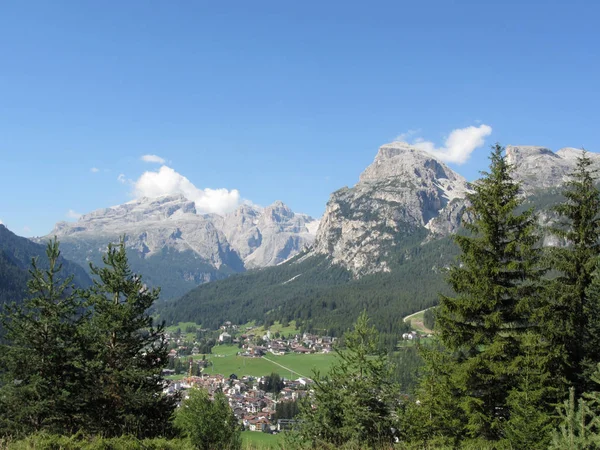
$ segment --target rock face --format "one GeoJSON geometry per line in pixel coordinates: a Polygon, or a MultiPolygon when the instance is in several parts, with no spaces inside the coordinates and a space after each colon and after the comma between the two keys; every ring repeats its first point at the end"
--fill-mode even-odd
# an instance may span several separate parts
{"type": "Polygon", "coordinates": [[[295,213],[280,200],[261,210],[250,206],[244,205],[232,213],[225,216],[222,222],[222,229],[227,239],[236,250],[244,261],[246,268],[264,267],[278,264],[292,257],[313,242],[318,222],[309,216],[295,213]]]}
{"type": "Polygon", "coordinates": [[[47,237],[58,236],[66,255],[84,265],[87,261],[98,262],[108,243],[118,241],[119,237],[125,235],[127,250],[143,261],[146,272],[148,263],[152,265],[150,272],[161,271],[195,285],[250,268],[267,266],[277,264],[295,255],[313,242],[318,221],[306,215],[296,214],[281,201],[265,208],[243,205],[233,212],[224,216],[213,214],[197,214],[194,202],[180,195],[174,195],[155,198],[142,198],[119,206],[98,210],[83,216],[76,222],[59,222],[47,237]],[[173,273],[174,267],[179,265],[186,266],[173,273]]]}
{"type": "Polygon", "coordinates": [[[389,271],[389,266],[386,257],[391,247],[397,244],[399,238],[405,239],[409,236],[428,232],[445,235],[451,232],[459,226],[464,205],[463,199],[469,190],[469,185],[466,180],[432,155],[401,142],[395,142],[381,147],[374,161],[361,175],[358,183],[352,188],[343,188],[332,194],[321,222],[313,250],[317,254],[329,255],[335,263],[341,264],[358,276],[379,271],[389,271]],[[439,217],[446,218],[436,222],[439,217]]]}
{"type": "MultiPolygon", "coordinates": [[[[576,166],[577,159],[581,154],[583,150],[572,148],[562,148],[555,153],[547,148],[535,146],[506,146],[507,161],[513,165],[515,170],[514,175],[517,180],[521,182],[522,188],[525,193],[529,194],[541,189],[557,186],[563,183],[576,166]]],[[[592,159],[593,163],[596,168],[600,168],[600,154],[588,152],[588,156],[592,159]]]]}
{"type": "MultiPolygon", "coordinates": [[[[424,242],[455,233],[464,221],[470,219],[465,198],[471,187],[465,179],[432,155],[401,142],[381,146],[374,161],[360,176],[359,182],[353,187],[340,189],[332,194],[326,208],[312,252],[330,257],[332,261],[350,270],[358,277],[365,274],[390,270],[388,257],[394,248],[420,239],[424,242]]],[[[515,166],[514,178],[521,183],[524,194],[529,196],[563,184],[574,169],[581,150],[566,147],[555,153],[543,147],[523,146],[508,146],[506,150],[508,161],[515,166]]],[[[600,168],[600,154],[588,153],[596,168],[600,168]]],[[[545,236],[546,245],[561,245],[551,236],[545,236]]],[[[552,215],[542,210],[540,220],[551,220],[552,215]]]]}

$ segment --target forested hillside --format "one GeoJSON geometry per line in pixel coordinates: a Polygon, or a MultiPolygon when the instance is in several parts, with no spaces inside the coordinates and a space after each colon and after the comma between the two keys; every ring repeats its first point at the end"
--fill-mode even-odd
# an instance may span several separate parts
{"type": "Polygon", "coordinates": [[[215,328],[227,320],[241,324],[255,319],[258,323],[277,321],[286,322],[295,320],[303,329],[321,331],[338,336],[348,329],[361,311],[366,310],[381,333],[388,347],[394,346],[400,332],[406,327],[401,318],[410,313],[437,304],[439,292],[448,293],[443,274],[444,268],[454,260],[457,253],[455,245],[448,237],[422,245],[417,244],[407,247],[391,247],[388,259],[392,271],[365,276],[355,280],[349,271],[331,263],[325,256],[309,256],[303,254],[280,266],[235,275],[225,280],[213,282],[198,287],[176,301],[164,303],[157,308],[161,318],[172,324],[181,321],[194,320],[206,327],[215,328]]]}
{"type": "MultiPolygon", "coordinates": [[[[45,247],[30,240],[16,235],[7,229],[4,225],[0,225],[0,304],[15,301],[19,302],[23,299],[29,274],[32,258],[39,257],[41,268],[46,268],[45,247]]],[[[82,267],[61,257],[60,263],[63,264],[64,274],[74,274],[74,284],[81,287],[88,287],[91,283],[90,278],[82,267]]]]}

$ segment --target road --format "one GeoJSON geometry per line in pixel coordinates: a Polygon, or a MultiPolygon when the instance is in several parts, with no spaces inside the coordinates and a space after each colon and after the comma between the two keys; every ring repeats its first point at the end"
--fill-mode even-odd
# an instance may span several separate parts
{"type": "Polygon", "coordinates": [[[282,368],[291,373],[294,373],[300,376],[301,377],[310,379],[310,377],[308,377],[295,371],[276,362],[263,356],[263,360],[264,359],[282,368]]]}

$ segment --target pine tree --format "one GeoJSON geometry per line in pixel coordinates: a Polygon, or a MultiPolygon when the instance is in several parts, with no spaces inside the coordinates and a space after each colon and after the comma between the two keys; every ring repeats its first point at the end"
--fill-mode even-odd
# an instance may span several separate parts
{"type": "Polygon", "coordinates": [[[355,322],[354,329],[344,335],[345,349],[337,349],[338,360],[331,366],[329,373],[324,376],[316,372],[314,378],[314,397],[308,399],[301,407],[301,412],[298,418],[300,442],[311,445],[315,448],[330,448],[351,442],[363,446],[388,445],[394,441],[398,426],[394,417],[399,401],[399,386],[392,382],[392,368],[388,362],[387,357],[378,350],[379,336],[375,329],[369,325],[367,316],[364,311],[355,322]]]}
{"type": "Polygon", "coordinates": [[[600,249],[600,194],[595,185],[594,172],[590,167],[592,162],[584,151],[578,159],[576,168],[570,179],[565,185],[563,193],[566,200],[555,208],[561,220],[551,231],[568,246],[551,248],[549,260],[552,268],[560,274],[552,280],[549,292],[552,296],[541,311],[540,320],[543,325],[546,337],[561,351],[563,357],[556,371],[564,376],[569,384],[574,387],[577,396],[591,387],[589,377],[595,368],[595,363],[600,362],[600,350],[597,332],[600,327],[600,317],[597,316],[599,299],[597,293],[590,297],[590,287],[600,249]]]}
{"type": "Polygon", "coordinates": [[[500,145],[496,144],[492,149],[490,169],[474,186],[474,192],[468,196],[473,222],[465,224],[469,234],[455,236],[456,241],[461,250],[460,263],[450,268],[447,281],[456,293],[455,297],[442,296],[437,316],[436,329],[444,345],[453,355],[452,379],[460,394],[460,405],[467,417],[466,429],[469,436],[486,440],[499,440],[503,438],[503,426],[510,414],[508,402],[509,393],[517,387],[518,358],[521,353],[521,335],[530,328],[530,309],[537,300],[540,292],[539,280],[544,271],[539,267],[540,251],[537,247],[536,217],[532,210],[516,212],[521,203],[518,184],[511,179],[511,169],[500,145]]]}
{"type": "Polygon", "coordinates": [[[13,304],[4,308],[1,315],[2,323],[6,331],[6,344],[0,348],[0,372],[1,376],[0,401],[0,433],[18,436],[42,430],[57,433],[69,433],[78,429],[82,424],[83,405],[82,396],[85,385],[83,355],[81,344],[81,325],[86,319],[82,306],[82,301],[72,283],[72,278],[61,275],[60,253],[56,239],[47,244],[48,270],[39,269],[37,260],[33,259],[28,286],[29,295],[21,305],[13,304]]]}
{"type": "Polygon", "coordinates": [[[453,383],[451,370],[453,361],[450,354],[438,346],[423,346],[419,348],[419,352],[425,362],[425,367],[418,386],[411,398],[400,415],[402,422],[401,430],[403,437],[422,448],[431,448],[451,446],[459,441],[464,432],[464,414],[457,402],[457,390],[453,383]]]}
{"type": "Polygon", "coordinates": [[[89,422],[86,427],[93,432],[108,436],[113,436],[128,433],[142,438],[169,434],[169,421],[175,406],[176,398],[165,397],[162,393],[164,381],[161,374],[163,368],[168,364],[167,346],[164,336],[164,325],[154,326],[148,310],[159,297],[158,289],[149,289],[144,285],[140,276],[131,272],[128,263],[123,239],[119,245],[109,245],[107,253],[103,258],[104,267],[91,266],[92,272],[96,277],[87,297],[87,303],[94,313],[88,329],[88,342],[90,350],[88,357],[88,367],[90,378],[88,401],[89,422]]]}

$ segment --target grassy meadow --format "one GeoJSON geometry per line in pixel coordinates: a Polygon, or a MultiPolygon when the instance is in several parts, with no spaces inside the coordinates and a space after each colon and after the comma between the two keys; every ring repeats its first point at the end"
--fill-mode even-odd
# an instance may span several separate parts
{"type": "MultiPolygon", "coordinates": [[[[335,354],[289,354],[278,356],[269,353],[263,358],[254,358],[237,356],[237,352],[241,350],[236,345],[218,345],[212,348],[212,354],[205,357],[214,364],[205,369],[205,373],[221,374],[227,376],[234,373],[240,377],[246,375],[258,377],[275,372],[286,378],[311,377],[314,369],[322,373],[327,373],[335,357],[335,354]]],[[[194,358],[201,359],[203,355],[198,355],[194,358]]]]}

